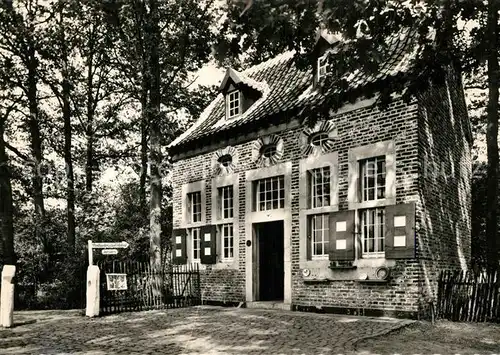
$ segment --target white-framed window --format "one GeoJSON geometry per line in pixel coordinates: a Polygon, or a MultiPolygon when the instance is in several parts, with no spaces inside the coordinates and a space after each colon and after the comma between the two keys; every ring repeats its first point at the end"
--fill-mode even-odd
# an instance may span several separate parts
{"type": "Polygon", "coordinates": [[[256,186],[255,190],[256,196],[256,207],[257,211],[264,211],[268,210],[284,208],[284,176],[275,176],[256,181],[256,186]]]}
{"type": "Polygon", "coordinates": [[[328,132],[319,132],[310,136],[309,141],[310,145],[314,147],[321,147],[327,142],[330,140],[330,137],[328,132]]]}
{"type": "Polygon", "coordinates": [[[384,243],[385,239],[385,208],[374,208],[362,210],[360,212],[363,256],[383,256],[385,251],[385,247],[384,243]]]}
{"type": "Polygon", "coordinates": [[[324,77],[325,77],[328,71],[328,67],[329,63],[328,62],[328,58],[327,54],[324,55],[318,58],[317,63],[317,80],[319,81],[324,77]]]}
{"type": "Polygon", "coordinates": [[[234,217],[234,200],[233,185],[228,185],[230,186],[226,186],[218,188],[219,192],[220,204],[220,215],[223,219],[232,218],[234,217]]]}
{"type": "Polygon", "coordinates": [[[309,215],[309,227],[311,243],[311,259],[323,259],[328,258],[329,232],[329,214],[319,214],[315,215],[309,215]]]}
{"type": "Polygon", "coordinates": [[[192,246],[192,261],[195,262],[199,262],[201,259],[201,232],[200,228],[191,228],[190,231],[192,246]]]}
{"type": "Polygon", "coordinates": [[[363,160],[360,162],[361,172],[361,201],[367,201],[379,200],[385,198],[386,184],[386,167],[385,156],[380,156],[363,160]]]}
{"type": "Polygon", "coordinates": [[[310,192],[311,202],[311,207],[314,208],[322,207],[330,205],[330,196],[331,192],[330,185],[330,175],[331,171],[329,166],[325,166],[315,169],[309,170],[310,176],[310,184],[311,188],[310,192]]]}
{"type": "Polygon", "coordinates": [[[228,260],[232,260],[234,257],[234,234],[233,225],[234,224],[230,223],[229,224],[225,224],[221,225],[221,230],[222,252],[222,259],[227,261],[228,260]]]}
{"type": "Polygon", "coordinates": [[[241,96],[240,91],[233,91],[227,94],[227,118],[232,118],[237,116],[241,114],[241,96]]]}
{"type": "Polygon", "coordinates": [[[202,206],[201,193],[202,192],[198,191],[196,192],[188,193],[188,202],[189,210],[190,222],[194,223],[197,222],[201,222],[202,218],[202,206]]]}

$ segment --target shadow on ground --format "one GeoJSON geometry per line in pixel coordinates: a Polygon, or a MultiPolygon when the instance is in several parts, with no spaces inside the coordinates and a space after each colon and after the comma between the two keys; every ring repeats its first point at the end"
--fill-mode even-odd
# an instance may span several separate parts
{"type": "Polygon", "coordinates": [[[82,317],[79,312],[57,312],[53,311],[25,312],[16,315],[16,322],[32,322],[9,329],[0,329],[0,351],[11,354],[135,354],[295,354],[320,354],[348,352],[360,337],[380,334],[403,326],[405,323],[400,321],[354,317],[337,317],[328,315],[268,310],[227,309],[214,307],[193,307],[193,308],[120,314],[93,319],[82,317]]]}
{"type": "Polygon", "coordinates": [[[479,354],[500,354],[500,325],[496,324],[482,323],[456,323],[442,321],[433,325],[429,323],[420,322],[378,338],[363,340],[356,344],[356,352],[363,355],[374,354],[479,354]]]}

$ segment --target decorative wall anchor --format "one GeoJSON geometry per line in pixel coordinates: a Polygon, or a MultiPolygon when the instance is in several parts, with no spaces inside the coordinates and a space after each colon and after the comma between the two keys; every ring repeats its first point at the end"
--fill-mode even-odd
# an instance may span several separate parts
{"type": "Polygon", "coordinates": [[[238,157],[236,148],[231,146],[227,146],[226,148],[218,150],[214,154],[212,161],[212,170],[214,175],[229,174],[233,172],[237,163],[237,159],[238,157]]]}
{"type": "Polygon", "coordinates": [[[282,158],[284,151],[284,146],[283,139],[276,135],[269,135],[267,136],[261,137],[253,142],[252,151],[252,160],[260,167],[266,167],[275,164],[282,158]]]}
{"type": "Polygon", "coordinates": [[[326,153],[333,150],[338,135],[338,131],[335,125],[330,121],[319,121],[312,127],[305,127],[300,136],[300,142],[302,149],[302,153],[305,155],[326,153]]]}

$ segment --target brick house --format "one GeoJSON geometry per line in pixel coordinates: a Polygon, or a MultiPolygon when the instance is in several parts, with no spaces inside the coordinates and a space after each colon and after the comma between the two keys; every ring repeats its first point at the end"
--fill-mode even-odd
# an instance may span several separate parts
{"type": "Polygon", "coordinates": [[[192,127],[168,146],[173,162],[173,258],[176,263],[200,263],[202,302],[233,304],[244,302],[248,307],[269,306],[300,310],[414,317],[425,314],[436,294],[437,276],[441,270],[467,268],[470,261],[470,222],[471,134],[460,76],[450,70],[444,85],[432,87],[407,104],[398,96],[383,111],[377,104],[377,96],[368,99],[362,95],[365,87],[391,80],[404,71],[409,58],[403,51],[406,41],[394,41],[378,76],[358,74],[349,76],[350,87],[343,92],[317,89],[329,69],[325,53],[337,44],[328,36],[320,36],[310,70],[300,70],[293,64],[293,53],[289,52],[241,72],[228,68],[220,86],[220,92],[192,127]],[[341,101],[347,91],[359,93],[355,102],[344,104],[313,124],[308,124],[307,114],[332,94],[341,101]]]}

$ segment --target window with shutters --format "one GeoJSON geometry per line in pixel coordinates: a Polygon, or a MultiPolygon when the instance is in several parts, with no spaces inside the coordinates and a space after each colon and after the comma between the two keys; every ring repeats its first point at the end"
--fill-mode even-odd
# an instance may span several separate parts
{"type": "Polygon", "coordinates": [[[309,171],[310,177],[311,193],[310,191],[311,201],[311,207],[314,208],[322,207],[330,205],[330,196],[331,192],[330,179],[330,169],[329,165],[324,167],[317,168],[309,171]]]}
{"type": "Polygon", "coordinates": [[[188,230],[191,238],[192,246],[192,261],[195,262],[200,262],[201,256],[201,232],[200,228],[192,228],[188,230]]]}
{"type": "Polygon", "coordinates": [[[233,225],[234,224],[230,223],[228,224],[224,224],[221,226],[222,252],[222,259],[225,261],[229,261],[233,259],[234,255],[234,238],[233,225]]]}
{"type": "Polygon", "coordinates": [[[385,208],[374,208],[360,211],[362,242],[362,250],[363,256],[384,256],[385,247],[385,208]]]}
{"type": "Polygon", "coordinates": [[[201,219],[202,213],[202,206],[201,191],[196,191],[198,192],[188,193],[188,202],[189,208],[190,222],[194,223],[199,222],[201,222],[202,218],[201,219]]]}
{"type": "Polygon", "coordinates": [[[311,257],[313,260],[318,259],[327,259],[328,257],[329,231],[329,215],[327,214],[308,215],[309,223],[309,230],[311,246],[311,257]]]}
{"type": "Polygon", "coordinates": [[[300,244],[300,259],[301,267],[312,268],[318,268],[327,267],[328,258],[331,251],[331,237],[332,231],[330,227],[330,213],[338,211],[338,152],[329,152],[329,153],[311,156],[301,159],[299,163],[299,214],[300,226],[299,230],[300,244]]]}
{"type": "Polygon", "coordinates": [[[233,203],[234,205],[233,196],[233,186],[231,185],[229,186],[225,186],[218,189],[219,190],[220,206],[220,214],[221,218],[225,219],[229,218],[233,218],[234,213],[233,210],[233,203]]]}
{"type": "Polygon", "coordinates": [[[262,211],[284,208],[284,176],[276,176],[255,181],[255,190],[256,211],[262,211]]]}

